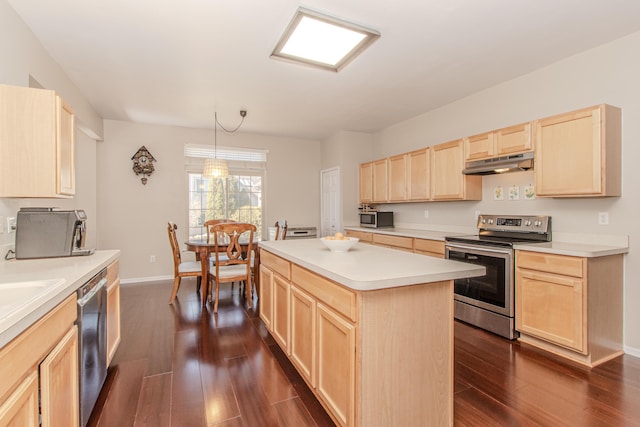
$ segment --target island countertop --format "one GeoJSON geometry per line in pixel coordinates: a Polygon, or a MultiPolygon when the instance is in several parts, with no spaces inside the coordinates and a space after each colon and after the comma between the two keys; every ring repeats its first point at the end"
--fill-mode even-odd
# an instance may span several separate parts
{"type": "Polygon", "coordinates": [[[260,247],[351,289],[359,291],[368,291],[457,279],[485,275],[485,268],[481,266],[438,258],[362,243],[358,243],[346,253],[330,252],[318,239],[300,239],[296,240],[260,241],[260,247]]]}

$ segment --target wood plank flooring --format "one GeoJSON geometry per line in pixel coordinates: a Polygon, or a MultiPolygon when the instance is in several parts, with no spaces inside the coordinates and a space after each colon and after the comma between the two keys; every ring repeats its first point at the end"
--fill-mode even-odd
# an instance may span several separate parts
{"type": "MultiPolygon", "coordinates": [[[[172,289],[170,281],[123,285],[121,290],[122,340],[108,373],[107,379],[88,426],[174,426],[198,427],[203,426],[243,427],[266,426],[333,426],[332,421],[264,327],[254,310],[248,310],[237,286],[222,288],[218,315],[213,314],[211,305],[202,310],[195,289],[195,280],[184,279],[175,304],[167,304],[172,289]]],[[[455,331],[455,386],[454,414],[456,426],[640,426],[640,359],[625,355],[594,369],[588,369],[549,355],[526,345],[508,341],[487,332],[456,322],[455,331]]],[[[415,426],[423,426],[418,419],[415,426]]]]}

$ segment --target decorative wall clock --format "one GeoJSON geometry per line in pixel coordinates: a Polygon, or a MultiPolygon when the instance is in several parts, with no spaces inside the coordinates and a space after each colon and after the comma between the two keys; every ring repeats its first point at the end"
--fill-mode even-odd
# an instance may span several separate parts
{"type": "Polygon", "coordinates": [[[136,175],[143,175],[141,179],[142,184],[146,185],[147,181],[147,177],[153,173],[155,169],[153,164],[156,160],[146,148],[145,146],[141,146],[131,159],[133,162],[133,170],[136,175]]]}

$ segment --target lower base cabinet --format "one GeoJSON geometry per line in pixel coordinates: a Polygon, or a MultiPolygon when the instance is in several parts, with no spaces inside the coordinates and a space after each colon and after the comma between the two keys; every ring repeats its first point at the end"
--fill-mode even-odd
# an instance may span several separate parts
{"type": "Polygon", "coordinates": [[[261,276],[260,315],[268,329],[336,424],[340,426],[400,426],[419,425],[448,426],[453,424],[453,331],[452,281],[447,281],[364,292],[354,291],[262,249],[261,256],[261,276]],[[286,318],[288,328],[276,325],[286,318]],[[283,307],[287,307],[287,317],[283,313],[283,307]]]}
{"type": "Polygon", "coordinates": [[[588,258],[524,251],[516,251],[516,328],[521,334],[519,340],[591,367],[600,364],[623,353],[622,345],[623,305],[622,255],[588,258]]]}
{"type": "Polygon", "coordinates": [[[118,347],[121,339],[120,310],[120,290],[119,267],[118,260],[107,266],[107,366],[109,366],[118,347]]]}
{"type": "Polygon", "coordinates": [[[77,317],[76,298],[75,293],[0,350],[0,426],[14,426],[18,427],[35,426],[64,426],[74,427],[79,425],[78,353],[78,335],[75,323],[77,317]],[[39,412],[43,417],[40,425],[39,412]]]}

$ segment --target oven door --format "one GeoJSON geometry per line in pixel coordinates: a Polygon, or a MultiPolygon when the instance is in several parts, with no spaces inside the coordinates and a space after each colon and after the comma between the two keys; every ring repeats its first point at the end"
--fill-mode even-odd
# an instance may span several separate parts
{"type": "Polygon", "coordinates": [[[513,288],[513,270],[512,263],[514,251],[510,248],[500,248],[462,244],[447,242],[445,248],[445,257],[448,259],[480,265],[486,268],[486,272],[484,276],[454,280],[454,299],[463,302],[500,314],[510,317],[514,317],[513,288]]]}

